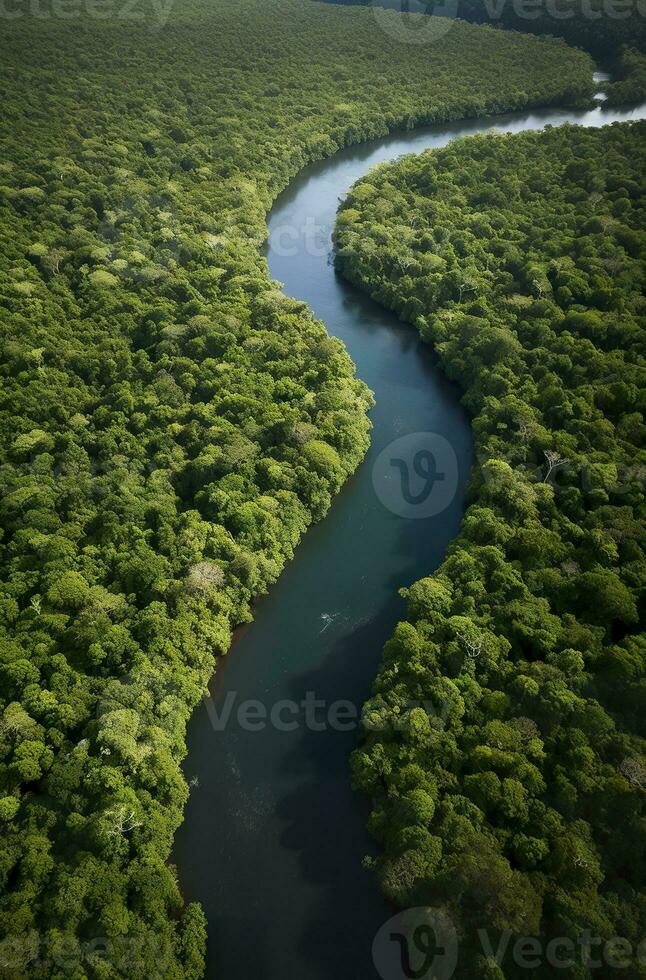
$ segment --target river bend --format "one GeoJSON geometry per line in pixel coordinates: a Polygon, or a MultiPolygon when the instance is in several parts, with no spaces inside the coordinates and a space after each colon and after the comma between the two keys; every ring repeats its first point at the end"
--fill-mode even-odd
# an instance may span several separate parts
{"type": "Polygon", "coordinates": [[[197,777],[173,851],[185,898],[202,902],[209,924],[208,980],[367,980],[377,976],[371,961],[371,939],[390,913],[360,861],[372,846],[365,829],[366,805],[349,787],[348,758],[358,735],[346,721],[317,730],[326,713],[312,703],[313,697],[330,705],[341,700],[360,706],[369,694],[383,645],[404,609],[396,590],[436,569],[460,526],[465,484],[473,457],[470,428],[456,389],[446,381],[414,331],[335,275],[330,259],[330,236],[339,200],[370,167],[404,154],[442,146],[456,137],[488,131],[517,132],[572,122],[593,126],[646,116],[646,105],[630,111],[604,110],[601,105],[589,111],[537,111],[424,128],[349,148],[303,171],[277,200],[270,214],[267,254],[271,275],[284,284],[284,292],[305,302],[346,345],[361,377],[375,393],[371,451],[336,499],[327,518],[309,531],[276,585],[256,606],[254,623],[238,632],[229,655],[220,663],[211,686],[212,702],[198,707],[188,728],[187,779],[197,777]],[[437,433],[450,443],[457,461],[456,492],[445,511],[422,520],[406,519],[382,505],[373,488],[373,467],[380,452],[394,440],[412,433],[437,433]],[[285,700],[299,704],[309,697],[293,731],[289,710],[279,716],[289,724],[252,730],[236,721],[237,706],[252,698],[270,707],[285,700]],[[234,697],[232,716],[224,730],[214,730],[213,709],[222,713],[234,697]]]}

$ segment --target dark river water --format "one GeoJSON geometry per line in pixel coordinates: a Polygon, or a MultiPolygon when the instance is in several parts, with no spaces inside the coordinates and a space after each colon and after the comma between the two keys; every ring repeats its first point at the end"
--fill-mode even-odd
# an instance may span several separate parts
{"type": "MultiPolygon", "coordinates": [[[[372,937],[391,914],[360,859],[373,849],[365,827],[366,804],[349,786],[349,755],[359,736],[349,714],[338,714],[334,702],[347,701],[360,708],[376,675],[381,649],[405,607],[396,590],[435,570],[460,527],[465,485],[473,457],[470,427],[457,390],[445,380],[413,330],[336,276],[330,261],[330,235],[340,197],[373,165],[405,154],[443,145],[457,136],[491,130],[515,132],[571,121],[593,126],[646,115],[644,106],[631,111],[533,112],[420,129],[350,148],[306,169],[277,200],[270,216],[267,255],[272,277],[284,284],[284,292],[304,301],[346,345],[361,377],[374,392],[372,446],[363,464],[335,500],[327,517],[307,533],[294,558],[268,596],[257,604],[254,623],[240,631],[211,684],[211,699],[196,710],[188,729],[187,779],[197,777],[173,851],[185,899],[201,901],[209,923],[207,978],[223,980],[368,980],[377,976],[371,957],[372,937]],[[423,517],[401,497],[400,470],[387,471],[392,458],[414,459],[427,446],[441,460],[435,512],[423,517]],[[253,705],[242,718],[237,709],[250,699],[280,711],[278,723],[264,722],[253,705]],[[233,707],[226,726],[216,721],[228,707],[233,707]],[[379,461],[379,454],[395,440],[401,441],[379,461]]],[[[423,495],[424,483],[411,469],[411,493],[423,495]]]]}

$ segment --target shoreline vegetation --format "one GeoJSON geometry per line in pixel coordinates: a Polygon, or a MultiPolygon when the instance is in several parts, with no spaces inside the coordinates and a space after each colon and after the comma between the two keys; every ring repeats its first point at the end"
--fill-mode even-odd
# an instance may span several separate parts
{"type": "MultiPolygon", "coordinates": [[[[463,526],[439,571],[404,590],[409,612],[386,644],[372,699],[364,706],[365,738],[353,758],[354,783],[373,800],[369,825],[381,848],[374,867],[384,893],[398,905],[444,907],[458,930],[463,974],[495,980],[523,977],[527,969],[500,966],[483,954],[476,933],[483,924],[496,935],[560,937],[574,949],[587,930],[607,941],[619,936],[636,950],[646,930],[644,839],[646,772],[646,742],[643,721],[646,651],[643,632],[645,561],[644,348],[644,259],[646,255],[646,124],[637,121],[596,129],[568,126],[532,133],[465,137],[445,147],[375,168],[355,185],[340,209],[335,233],[337,270],[416,328],[437,353],[441,369],[463,390],[463,403],[472,418],[477,456],[463,526]]],[[[577,962],[562,975],[588,977],[588,967],[577,962]]],[[[632,959],[631,976],[644,977],[644,966],[632,959]]],[[[551,977],[552,966],[540,965],[531,975],[551,977]]]]}
{"type": "Polygon", "coordinates": [[[611,106],[634,104],[646,97],[646,53],[632,48],[627,48],[621,53],[616,65],[616,70],[612,82],[604,87],[607,94],[606,105],[611,106]]]}
{"type": "Polygon", "coordinates": [[[308,525],[319,518],[367,448],[369,396],[342,345],[301,304],[281,295],[258,251],[266,233],[265,215],[275,195],[307,163],[400,126],[590,98],[592,59],[562,44],[459,24],[431,51],[398,43],[376,26],[369,12],[303,5],[295,0],[220,4],[218,9],[189,2],[162,24],[97,20],[16,19],[5,24],[2,38],[3,152],[0,173],[2,352],[2,641],[0,658],[2,763],[0,792],[3,958],[16,979],[63,976],[60,960],[98,977],[199,977],[203,970],[205,922],[198,905],[184,907],[169,856],[188,790],[180,771],[186,724],[237,624],[249,620],[252,600],[275,580],[308,525]]]}
{"type": "MultiPolygon", "coordinates": [[[[583,49],[602,62],[614,80],[605,86],[609,105],[625,105],[646,99],[646,14],[636,0],[617,4],[612,0],[453,0],[440,6],[438,17],[445,13],[470,23],[486,25],[496,29],[563,38],[571,47],[583,49]]],[[[410,12],[415,16],[425,11],[432,16],[436,11],[436,0],[307,0],[313,2],[366,6],[410,12]]]]}

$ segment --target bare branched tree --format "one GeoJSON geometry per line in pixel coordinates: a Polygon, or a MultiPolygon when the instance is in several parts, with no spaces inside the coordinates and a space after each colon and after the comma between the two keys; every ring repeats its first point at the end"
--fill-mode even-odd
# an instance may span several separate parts
{"type": "Polygon", "coordinates": [[[397,262],[403,274],[414,262],[414,260],[411,256],[405,255],[397,257],[397,262]]]}
{"type": "Polygon", "coordinates": [[[127,812],[126,806],[112,809],[105,815],[111,818],[111,826],[106,833],[111,836],[123,836],[137,827],[142,826],[142,821],[138,821],[135,817],[134,811],[127,812]]]}
{"type": "Polygon", "coordinates": [[[483,640],[481,636],[473,637],[468,637],[464,634],[461,635],[461,640],[469,658],[474,659],[478,658],[482,651],[483,640]]]}
{"type": "Polygon", "coordinates": [[[563,457],[558,453],[552,450],[548,450],[543,452],[548,465],[548,469],[543,482],[548,482],[552,473],[569,462],[568,458],[563,457]]]}
{"type": "Polygon", "coordinates": [[[561,563],[561,567],[565,574],[572,577],[580,573],[580,566],[575,560],[571,559],[567,559],[561,563]]]}
{"type": "Polygon", "coordinates": [[[58,250],[52,250],[48,255],[44,261],[45,265],[53,275],[58,275],[60,271],[60,267],[61,263],[65,257],[65,252],[58,250]]]}
{"type": "Polygon", "coordinates": [[[625,758],[619,767],[619,771],[632,783],[646,790],[646,765],[638,760],[631,758],[625,758]]]}
{"type": "Polygon", "coordinates": [[[120,806],[108,811],[105,816],[110,818],[111,825],[108,830],[109,837],[123,837],[136,827],[140,827],[144,824],[135,817],[135,810],[128,811],[125,806],[120,806]]]}

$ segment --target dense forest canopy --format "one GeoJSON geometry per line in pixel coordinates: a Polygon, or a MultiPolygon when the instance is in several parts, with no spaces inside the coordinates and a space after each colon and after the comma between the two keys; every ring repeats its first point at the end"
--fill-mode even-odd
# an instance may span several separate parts
{"type": "MultiPolygon", "coordinates": [[[[637,0],[556,0],[456,0],[456,15],[471,22],[498,25],[506,29],[562,37],[571,45],[585,48],[601,59],[613,58],[625,44],[646,51],[646,10],[637,0]]],[[[427,5],[432,10],[435,6],[435,0],[427,5]]]]}
{"type": "MultiPolygon", "coordinates": [[[[626,45],[646,52],[646,9],[640,0],[325,0],[334,3],[380,6],[411,13],[424,12],[430,16],[449,17],[526,33],[563,37],[570,45],[588,50],[601,59],[614,58],[626,45]]],[[[306,0],[317,3],[322,0],[306,0]]]]}
{"type": "MultiPolygon", "coordinates": [[[[543,36],[563,37],[570,45],[583,48],[593,54],[603,67],[611,69],[614,80],[606,85],[612,105],[638,101],[646,95],[646,70],[643,65],[646,52],[646,5],[639,0],[324,0],[329,3],[348,3],[401,11],[412,18],[407,28],[411,40],[423,35],[424,29],[418,18],[422,15],[441,18],[436,28],[439,36],[443,37],[452,29],[447,20],[461,19],[474,23],[543,36]]],[[[322,0],[306,0],[318,3],[322,0]]]]}
{"type": "Polygon", "coordinates": [[[257,250],[266,233],[265,213],[273,197],[303,165],[349,143],[384,134],[392,127],[584,98],[591,92],[591,60],[558,41],[526,38],[461,23],[431,51],[398,44],[363,10],[337,10],[293,0],[239,0],[217,4],[183,3],[165,20],[156,7],[143,19],[19,15],[2,23],[0,77],[3,111],[0,175],[1,442],[2,512],[0,607],[1,770],[0,923],[3,970],[16,977],[198,977],[203,969],[204,921],[198,906],[184,909],[168,856],[188,790],[180,771],[186,722],[236,624],[249,620],[251,600],[274,581],[309,523],[320,518],[367,448],[369,396],[343,348],[302,305],[283,297],[257,250]]]}
{"type": "Polygon", "coordinates": [[[623,105],[637,102],[646,96],[646,53],[630,48],[624,48],[615,65],[615,75],[611,82],[604,85],[606,92],[608,105],[623,105]]]}
{"type": "MultiPolygon", "coordinates": [[[[415,326],[434,347],[445,372],[460,385],[474,427],[477,460],[463,529],[438,573],[405,589],[409,613],[386,645],[373,697],[365,707],[365,743],[354,755],[354,781],[374,799],[370,826],[381,845],[377,871],[384,893],[403,906],[428,904],[448,908],[461,936],[461,956],[472,945],[464,976],[495,979],[527,976],[527,969],[499,966],[482,955],[475,931],[486,924],[496,948],[499,935],[565,937],[575,944],[586,930],[604,940],[619,936],[637,947],[646,933],[646,745],[644,726],[646,639],[640,629],[646,579],[644,410],[645,402],[646,123],[625,124],[599,129],[568,127],[512,136],[486,135],[457,141],[446,148],[376,168],[356,185],[339,212],[337,265],[343,274],[415,326]]],[[[579,958],[557,974],[579,979],[593,975],[579,958]]],[[[632,956],[627,976],[645,977],[646,964],[632,956]]],[[[532,976],[553,976],[545,962],[532,976]]]]}

